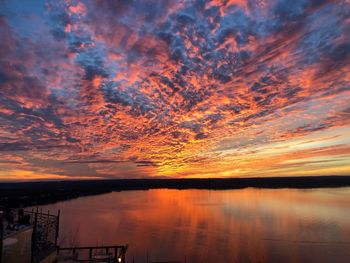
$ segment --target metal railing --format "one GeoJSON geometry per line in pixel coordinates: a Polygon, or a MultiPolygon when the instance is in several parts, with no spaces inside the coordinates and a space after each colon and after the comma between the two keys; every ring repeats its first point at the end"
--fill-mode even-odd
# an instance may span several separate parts
{"type": "Polygon", "coordinates": [[[2,259],[3,253],[3,240],[6,235],[15,234],[23,229],[23,227],[29,226],[33,228],[31,240],[31,262],[34,263],[40,262],[42,259],[54,252],[57,248],[57,244],[59,228],[59,211],[57,215],[53,215],[49,212],[44,212],[37,210],[39,209],[28,211],[21,209],[11,209],[6,213],[9,213],[12,219],[7,221],[7,229],[5,232],[3,221],[3,214],[1,211],[0,218],[0,263],[2,259]]]}
{"type": "Polygon", "coordinates": [[[24,210],[24,214],[30,216],[30,222],[33,226],[32,243],[32,263],[40,262],[44,258],[52,253],[57,249],[57,245],[59,230],[59,226],[60,210],[57,215],[52,214],[51,215],[49,211],[45,212],[37,210],[25,211],[24,210]]]}
{"type": "Polygon", "coordinates": [[[58,247],[59,262],[87,262],[91,263],[95,262],[118,263],[125,263],[125,257],[128,246],[124,245],[125,246],[105,246],[71,247],[58,247]]]}
{"type": "MultiPolygon", "coordinates": [[[[125,263],[126,252],[128,247],[127,245],[117,246],[102,246],[80,247],[58,247],[58,240],[60,212],[59,210],[57,215],[52,214],[48,211],[46,212],[32,209],[32,211],[24,210],[22,215],[27,216],[28,222],[33,228],[31,254],[31,263],[37,263],[46,257],[53,253],[57,253],[59,262],[86,262],[91,263],[95,262],[118,263],[125,263]]],[[[2,212],[0,210],[0,263],[6,263],[2,261],[2,244],[4,235],[3,220],[2,212]]],[[[16,222],[19,220],[16,217],[16,222]]]]}

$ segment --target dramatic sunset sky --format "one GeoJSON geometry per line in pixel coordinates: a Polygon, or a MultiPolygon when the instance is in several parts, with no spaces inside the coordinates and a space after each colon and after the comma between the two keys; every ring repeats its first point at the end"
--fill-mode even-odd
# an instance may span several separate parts
{"type": "Polygon", "coordinates": [[[103,178],[194,177],[227,177],[325,175],[350,175],[350,1],[284,0],[217,0],[213,1],[165,0],[0,0],[0,181],[15,180],[103,178]]]}

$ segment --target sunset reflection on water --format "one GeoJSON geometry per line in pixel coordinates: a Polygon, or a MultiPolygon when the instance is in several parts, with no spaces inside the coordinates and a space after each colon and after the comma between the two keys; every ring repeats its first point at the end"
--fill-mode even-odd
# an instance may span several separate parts
{"type": "Polygon", "coordinates": [[[301,190],[287,189],[272,190],[248,188],[240,190],[213,191],[207,190],[175,190],[163,189],[157,190],[116,192],[95,196],[79,198],[42,207],[51,211],[61,209],[60,243],[64,246],[79,245],[129,244],[128,257],[129,262],[146,262],[147,255],[150,260],[181,260],[181,262],[347,262],[350,257],[350,188],[301,190]]]}

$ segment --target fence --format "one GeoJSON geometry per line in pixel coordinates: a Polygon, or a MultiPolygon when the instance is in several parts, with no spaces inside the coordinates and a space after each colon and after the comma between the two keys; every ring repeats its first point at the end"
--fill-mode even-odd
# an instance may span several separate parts
{"type": "Polygon", "coordinates": [[[24,211],[25,215],[30,215],[30,222],[33,226],[32,247],[32,258],[31,262],[34,263],[40,262],[41,260],[52,253],[57,250],[57,245],[59,229],[59,224],[60,210],[57,215],[50,214],[50,212],[45,213],[36,209],[36,211],[32,210],[33,211],[24,211]]]}
{"type": "Polygon", "coordinates": [[[58,247],[58,254],[61,262],[86,262],[90,263],[95,262],[118,263],[125,263],[125,257],[128,245],[123,246],[106,246],[84,247],[74,247],[62,248],[58,247]]]}
{"type": "MultiPolygon", "coordinates": [[[[61,248],[57,246],[58,240],[60,211],[55,215],[36,209],[37,210],[25,211],[21,210],[22,215],[18,218],[14,218],[16,222],[20,222],[19,218],[25,216],[27,220],[26,224],[31,225],[33,229],[31,241],[31,263],[38,263],[53,253],[57,253],[59,258],[59,262],[85,262],[125,263],[125,257],[128,246],[106,246],[84,247],[79,247],[61,248]]],[[[4,234],[3,229],[2,213],[0,210],[0,263],[6,263],[2,262],[3,248],[2,246],[4,234]]]]}

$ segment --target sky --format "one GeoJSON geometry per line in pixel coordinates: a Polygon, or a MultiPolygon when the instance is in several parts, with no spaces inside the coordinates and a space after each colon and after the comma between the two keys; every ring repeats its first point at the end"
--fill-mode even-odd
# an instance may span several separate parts
{"type": "Polygon", "coordinates": [[[18,1],[0,0],[0,181],[29,180],[117,178],[186,178],[350,175],[350,1],[294,0],[215,0],[211,1],[169,0],[25,0],[18,1]]]}

